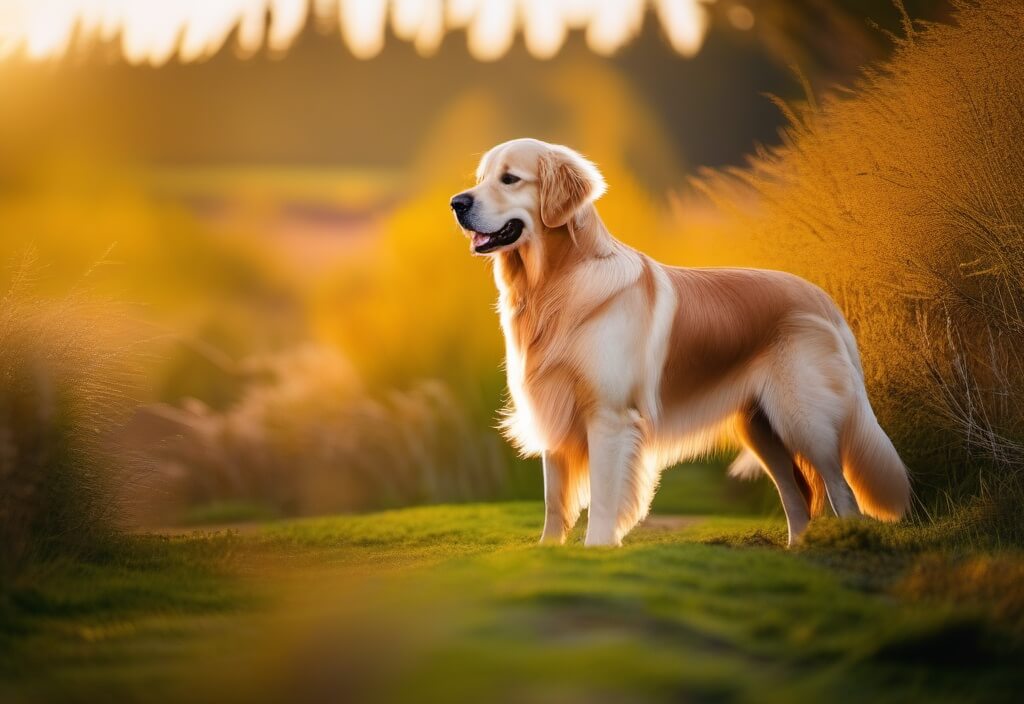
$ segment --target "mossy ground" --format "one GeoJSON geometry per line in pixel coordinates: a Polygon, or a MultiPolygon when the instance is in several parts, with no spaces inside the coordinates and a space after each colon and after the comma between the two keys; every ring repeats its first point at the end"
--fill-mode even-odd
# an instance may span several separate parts
{"type": "Polygon", "coordinates": [[[634,532],[621,550],[586,550],[577,544],[556,548],[535,545],[543,513],[539,502],[429,507],[365,515],[253,524],[232,533],[136,536],[102,554],[31,570],[7,591],[1,612],[0,699],[7,701],[675,701],[1009,701],[1024,683],[1021,556],[1011,551],[981,554],[944,551],[939,533],[865,523],[821,522],[801,549],[786,551],[781,519],[743,517],[661,518],[634,532]]]}

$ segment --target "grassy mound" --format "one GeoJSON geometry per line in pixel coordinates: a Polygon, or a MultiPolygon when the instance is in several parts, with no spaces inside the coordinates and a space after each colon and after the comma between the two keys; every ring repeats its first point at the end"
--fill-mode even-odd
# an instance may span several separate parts
{"type": "Polygon", "coordinates": [[[517,701],[885,701],[1010,701],[1021,685],[1021,556],[1013,552],[960,554],[936,551],[912,532],[887,526],[878,542],[840,538],[842,524],[824,525],[817,542],[799,551],[785,551],[782,521],[736,517],[653,522],[631,535],[623,549],[550,548],[535,544],[544,508],[533,503],[445,506],[247,526],[237,533],[134,537],[120,550],[23,575],[0,618],[0,694],[27,701],[82,701],[102,699],[165,701],[517,701]],[[989,604],[986,584],[1003,595],[989,604]]]}

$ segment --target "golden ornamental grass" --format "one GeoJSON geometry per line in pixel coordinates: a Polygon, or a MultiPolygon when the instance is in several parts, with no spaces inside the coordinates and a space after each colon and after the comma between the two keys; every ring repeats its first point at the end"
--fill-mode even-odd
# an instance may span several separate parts
{"type": "Polygon", "coordinates": [[[942,499],[975,496],[997,484],[1024,496],[1024,228],[1024,48],[1024,5],[987,0],[957,3],[953,25],[907,23],[890,60],[866,73],[850,91],[838,91],[821,102],[787,109],[792,122],[780,147],[760,151],[747,168],[707,174],[696,185],[723,209],[731,232],[745,232],[759,265],[788,269],[819,283],[836,297],[849,317],[862,347],[870,394],[881,421],[908,462],[923,507],[938,507],[942,499]]]}

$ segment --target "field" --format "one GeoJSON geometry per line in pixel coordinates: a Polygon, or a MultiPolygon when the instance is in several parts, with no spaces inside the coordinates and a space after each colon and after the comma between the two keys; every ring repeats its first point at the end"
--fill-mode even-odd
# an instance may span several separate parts
{"type": "MultiPolygon", "coordinates": [[[[672,702],[1019,701],[1024,681],[1024,126],[1024,4],[997,0],[958,0],[919,19],[891,0],[730,3],[697,2],[711,21],[707,49],[689,63],[656,56],[664,38],[652,21],[621,55],[595,54],[577,29],[565,53],[544,63],[521,54],[486,65],[447,45],[429,60],[391,45],[374,62],[345,62],[332,38],[305,35],[288,56],[228,56],[157,67],[126,65],[104,52],[49,63],[0,63],[0,386],[0,703],[345,701],[672,702]],[[768,479],[739,483],[724,476],[733,447],[666,473],[649,518],[617,551],[582,549],[584,518],[564,549],[537,546],[544,514],[539,460],[520,457],[497,430],[507,390],[493,276],[451,217],[450,197],[470,185],[478,156],[500,141],[525,134],[572,146],[599,165],[611,189],[595,206],[615,237],[669,265],[779,268],[819,285],[837,302],[857,339],[872,408],[907,466],[914,496],[901,523],[820,519],[790,551],[778,497],[768,479]],[[882,4],[892,17],[867,45],[861,33],[882,4]],[[772,118],[725,98],[756,93],[772,118]],[[746,82],[798,59],[783,81],[746,82]]],[[[274,6],[356,6],[292,0],[274,6]]]]}
{"type": "MultiPolygon", "coordinates": [[[[538,547],[535,542],[543,514],[539,502],[436,506],[362,515],[239,525],[233,530],[133,535],[113,552],[53,563],[24,573],[5,604],[1,667],[4,701],[311,701],[405,701],[425,698],[435,701],[1010,701],[1023,683],[1024,601],[1019,593],[992,594],[1024,564],[1019,553],[952,555],[932,526],[883,530],[874,524],[823,523],[796,552],[784,550],[784,523],[778,518],[655,515],[617,551],[538,547]],[[962,566],[960,584],[929,583],[929,570],[953,574],[962,566]]],[[[670,481],[664,502],[676,492],[670,481]]]]}

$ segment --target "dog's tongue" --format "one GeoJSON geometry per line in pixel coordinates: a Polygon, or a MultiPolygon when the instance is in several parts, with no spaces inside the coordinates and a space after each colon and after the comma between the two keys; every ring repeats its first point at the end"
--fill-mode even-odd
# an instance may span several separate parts
{"type": "Polygon", "coordinates": [[[491,234],[485,234],[474,232],[472,235],[472,244],[474,248],[478,248],[485,245],[489,242],[491,238],[491,234]]]}

